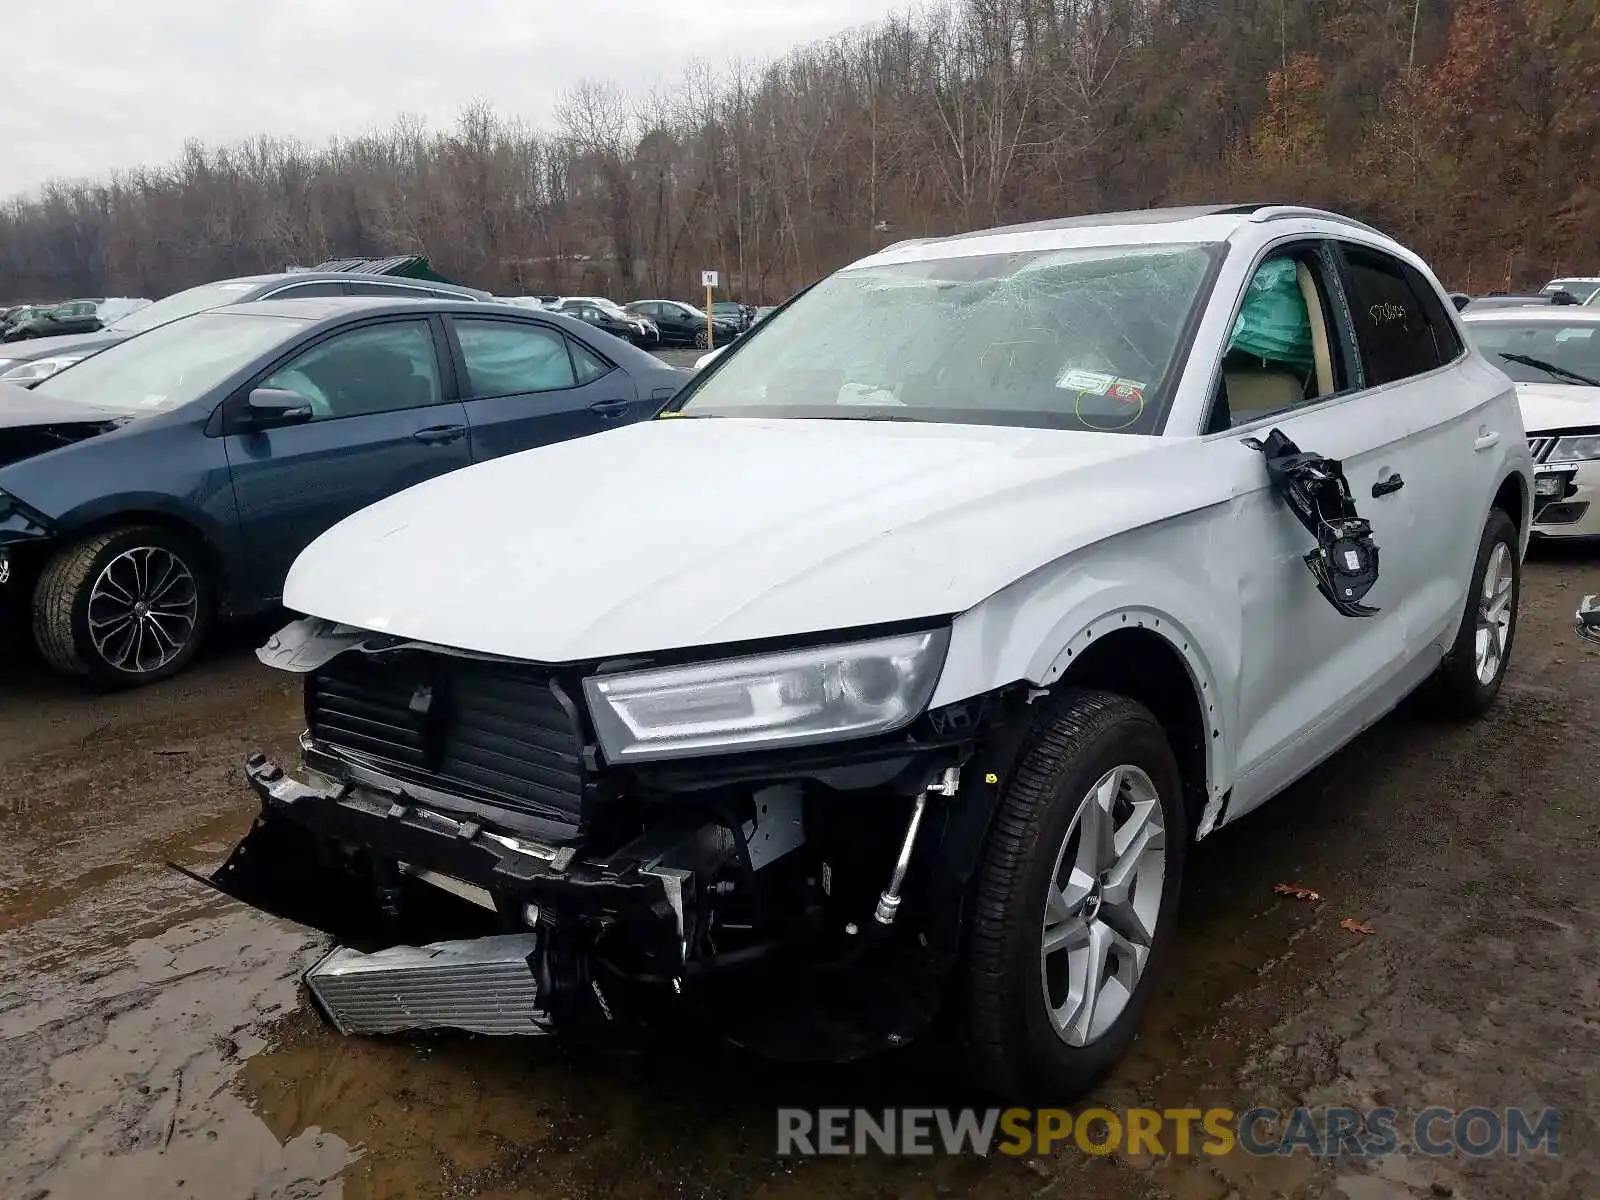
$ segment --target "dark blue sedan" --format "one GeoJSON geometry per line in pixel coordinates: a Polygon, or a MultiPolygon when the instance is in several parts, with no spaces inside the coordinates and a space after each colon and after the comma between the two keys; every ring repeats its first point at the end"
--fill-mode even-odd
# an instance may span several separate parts
{"type": "MultiPolygon", "coordinates": [[[[292,561],[313,539],[340,519],[394,492],[470,463],[603,430],[654,415],[688,376],[614,337],[559,314],[471,303],[332,298],[261,302],[199,313],[147,332],[57,373],[31,391],[0,385],[0,608],[28,617],[41,655],[56,670],[116,687],[146,683],[175,674],[191,662],[215,619],[271,609],[292,561]]],[[[515,513],[484,513],[484,521],[517,520],[515,513]]]]}

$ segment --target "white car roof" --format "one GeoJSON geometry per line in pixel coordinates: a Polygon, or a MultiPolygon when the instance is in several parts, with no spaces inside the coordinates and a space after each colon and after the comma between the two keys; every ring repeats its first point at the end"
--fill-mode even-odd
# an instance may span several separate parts
{"type": "Polygon", "coordinates": [[[1519,323],[1588,324],[1600,325],[1600,308],[1578,305],[1514,305],[1506,307],[1464,311],[1459,315],[1466,323],[1519,323]]]}
{"type": "Polygon", "coordinates": [[[849,265],[845,270],[927,260],[1004,253],[1132,245],[1215,243],[1229,240],[1246,227],[1260,227],[1266,222],[1285,217],[1325,225],[1328,231],[1360,232],[1366,240],[1374,240],[1400,250],[1387,236],[1359,221],[1328,211],[1290,205],[1210,205],[1080,215],[949,236],[902,241],[849,265]]]}

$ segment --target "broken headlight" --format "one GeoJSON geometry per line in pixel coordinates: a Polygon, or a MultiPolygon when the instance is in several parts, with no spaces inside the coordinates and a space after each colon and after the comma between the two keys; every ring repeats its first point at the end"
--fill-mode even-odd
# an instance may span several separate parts
{"type": "Polygon", "coordinates": [[[833,645],[705,663],[589,677],[583,683],[602,749],[613,763],[710,753],[810,744],[891,732],[912,722],[928,704],[944,662],[949,633],[941,629],[843,645],[833,645]]]}

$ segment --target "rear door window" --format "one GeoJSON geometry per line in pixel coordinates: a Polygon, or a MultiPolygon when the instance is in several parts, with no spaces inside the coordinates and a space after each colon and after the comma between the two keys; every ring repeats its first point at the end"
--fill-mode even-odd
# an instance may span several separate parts
{"type": "Polygon", "coordinates": [[[323,297],[343,296],[347,294],[346,285],[339,281],[315,281],[302,284],[290,285],[273,294],[272,299],[299,299],[323,297]]]}
{"type": "Polygon", "coordinates": [[[469,382],[464,398],[472,399],[565,389],[576,387],[577,380],[564,336],[541,325],[516,322],[457,318],[453,322],[469,382]]]}
{"type": "Polygon", "coordinates": [[[1368,248],[1344,244],[1342,251],[1346,288],[1357,339],[1365,369],[1365,386],[1375,387],[1423,374],[1454,360],[1463,352],[1460,340],[1437,295],[1420,273],[1392,256],[1368,248]]]}

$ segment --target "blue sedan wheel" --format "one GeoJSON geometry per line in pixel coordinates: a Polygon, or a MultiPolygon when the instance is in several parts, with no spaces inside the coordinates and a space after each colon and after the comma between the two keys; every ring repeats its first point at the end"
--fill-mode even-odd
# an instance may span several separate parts
{"type": "Polygon", "coordinates": [[[131,527],[92,535],[60,552],[45,568],[35,588],[33,614],[35,640],[43,657],[54,669],[113,687],[138,686],[172,676],[185,668],[199,650],[212,617],[213,591],[205,555],[182,535],[157,527],[131,527]]]}

